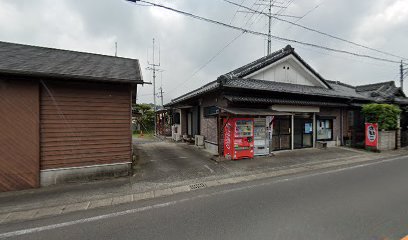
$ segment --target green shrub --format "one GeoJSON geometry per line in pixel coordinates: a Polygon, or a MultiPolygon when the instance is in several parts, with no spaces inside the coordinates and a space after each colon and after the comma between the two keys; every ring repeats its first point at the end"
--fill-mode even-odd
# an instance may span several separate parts
{"type": "Polygon", "coordinates": [[[371,104],[367,104],[363,105],[362,109],[366,122],[374,123],[378,123],[379,129],[380,130],[394,130],[397,128],[398,124],[398,116],[400,115],[401,111],[398,106],[389,104],[378,104],[375,103],[371,104]]]}

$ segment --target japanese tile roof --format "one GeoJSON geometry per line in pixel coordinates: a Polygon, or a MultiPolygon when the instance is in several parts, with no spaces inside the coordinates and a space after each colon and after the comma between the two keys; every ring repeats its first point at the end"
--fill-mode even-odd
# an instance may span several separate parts
{"type": "Polygon", "coordinates": [[[360,94],[377,102],[397,101],[403,102],[407,102],[406,97],[399,87],[396,87],[394,81],[386,81],[388,82],[374,83],[376,84],[361,85],[356,87],[356,91],[360,94]]]}
{"type": "Polygon", "coordinates": [[[0,41],[0,73],[7,74],[30,76],[85,80],[119,82],[142,83],[143,81],[138,59],[133,59],[96,54],[72,51],[42,47],[3,42],[0,41]]]}
{"type": "Polygon", "coordinates": [[[336,84],[330,84],[334,89],[329,89],[321,87],[309,86],[278,82],[265,80],[251,79],[244,79],[238,78],[234,79],[226,80],[222,86],[232,88],[238,88],[252,90],[261,90],[275,92],[279,92],[297,94],[319,96],[331,97],[338,98],[353,99],[368,100],[368,99],[354,91],[345,88],[341,86],[337,86],[336,84]]]}
{"type": "MultiPolygon", "coordinates": [[[[228,73],[221,75],[218,79],[207,84],[202,87],[174,99],[165,106],[170,106],[181,102],[221,88],[240,89],[244,89],[250,91],[262,91],[277,92],[301,95],[321,96],[340,99],[357,100],[364,102],[372,101],[377,102],[383,102],[391,99],[395,102],[403,104],[408,104],[408,100],[400,89],[395,86],[394,82],[388,82],[359,86],[355,87],[338,81],[333,81],[324,79],[307,64],[294,50],[289,44],[286,47],[234,70],[228,73]],[[289,55],[296,57],[299,61],[322,81],[329,88],[286,83],[264,80],[253,79],[244,77],[265,67],[289,55]]],[[[252,97],[251,101],[255,101],[252,97]]]]}
{"type": "Polygon", "coordinates": [[[261,69],[287,56],[292,55],[296,58],[310,71],[321,80],[323,84],[330,88],[330,85],[326,83],[324,78],[322,77],[308,64],[293,50],[295,49],[288,44],[285,48],[281,49],[270,54],[264,57],[258,59],[252,62],[223,75],[224,78],[231,79],[240,78],[244,77],[261,69]]]}
{"type": "Polygon", "coordinates": [[[208,92],[218,89],[220,86],[220,84],[218,80],[215,80],[197,89],[187,93],[175,99],[171,99],[173,100],[169,103],[164,105],[166,106],[170,106],[172,105],[183,101],[208,92]]]}
{"type": "Polygon", "coordinates": [[[285,104],[294,105],[321,106],[347,106],[349,105],[345,103],[341,103],[322,101],[313,101],[303,100],[285,99],[279,98],[263,97],[241,96],[235,96],[228,95],[224,96],[228,101],[240,103],[270,104],[285,104]]]}

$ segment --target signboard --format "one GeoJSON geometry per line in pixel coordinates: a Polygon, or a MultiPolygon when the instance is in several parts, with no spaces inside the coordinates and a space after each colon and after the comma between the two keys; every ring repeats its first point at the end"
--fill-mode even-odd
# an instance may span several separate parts
{"type": "Polygon", "coordinates": [[[377,147],[378,141],[378,124],[376,123],[365,123],[365,145],[371,147],[377,147]]]}

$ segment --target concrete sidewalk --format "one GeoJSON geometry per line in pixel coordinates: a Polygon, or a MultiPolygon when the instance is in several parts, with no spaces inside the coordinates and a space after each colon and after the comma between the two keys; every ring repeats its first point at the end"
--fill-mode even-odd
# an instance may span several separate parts
{"type": "MultiPolygon", "coordinates": [[[[200,164],[194,163],[182,169],[175,169],[171,164],[169,170],[171,175],[180,170],[183,177],[163,175],[163,168],[155,172],[155,168],[147,172],[143,172],[132,177],[77,184],[70,184],[23,191],[0,193],[0,223],[5,223],[35,219],[54,215],[136,201],[190,191],[202,188],[253,180],[265,178],[282,176],[315,170],[332,168],[406,155],[408,151],[402,150],[379,153],[373,153],[345,148],[330,148],[325,150],[313,149],[305,149],[287,152],[280,152],[271,157],[261,157],[249,160],[233,161],[216,163],[208,158],[203,162],[206,173],[191,174],[192,170],[196,170],[200,164]],[[189,173],[183,175],[183,169],[189,173]]],[[[193,159],[204,153],[193,146],[180,145],[184,150],[189,149],[187,158],[176,159],[175,164],[185,163],[179,161],[198,161],[193,159]]],[[[166,147],[175,148],[174,142],[166,147]]],[[[151,146],[153,151],[157,150],[155,146],[151,146]]],[[[149,153],[151,158],[158,157],[149,153]]],[[[170,157],[166,161],[175,161],[170,157]]],[[[155,144],[168,144],[159,142],[155,144]]],[[[145,159],[150,159],[146,154],[145,159]]]]}

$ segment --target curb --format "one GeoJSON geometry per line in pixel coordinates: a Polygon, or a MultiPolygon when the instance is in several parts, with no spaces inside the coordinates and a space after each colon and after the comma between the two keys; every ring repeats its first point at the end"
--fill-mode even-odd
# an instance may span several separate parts
{"type": "MultiPolygon", "coordinates": [[[[278,177],[300,173],[309,172],[315,170],[320,170],[343,166],[360,164],[364,163],[377,161],[383,158],[385,156],[380,156],[376,158],[365,156],[357,156],[353,158],[343,158],[343,161],[338,160],[328,160],[324,162],[321,161],[312,163],[304,164],[292,165],[288,168],[283,167],[279,168],[271,169],[267,172],[229,178],[201,182],[197,182],[187,185],[161,189],[138,193],[124,195],[101,199],[49,207],[18,211],[0,214],[0,224],[10,223],[29,220],[39,219],[44,217],[55,216],[67,213],[116,205],[172,195],[196,190],[206,188],[231,184],[278,177]]],[[[384,159],[404,157],[406,155],[394,155],[384,159]]]]}

